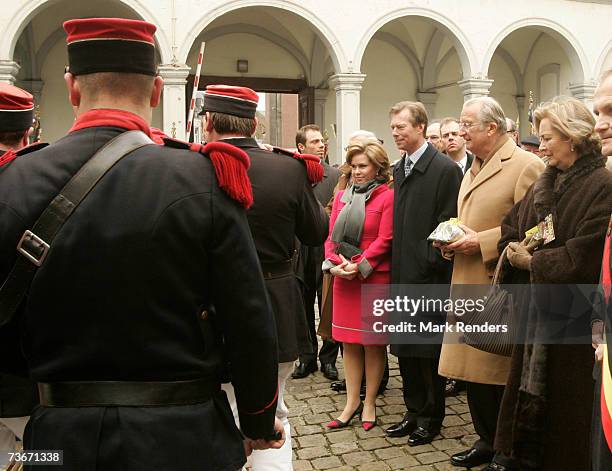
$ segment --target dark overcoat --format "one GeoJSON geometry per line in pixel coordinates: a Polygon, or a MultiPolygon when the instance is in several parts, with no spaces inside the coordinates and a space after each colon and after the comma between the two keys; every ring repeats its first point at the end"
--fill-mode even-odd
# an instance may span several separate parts
{"type": "MultiPolygon", "coordinates": [[[[242,432],[251,437],[265,437],[271,433],[276,405],[278,360],[273,315],[265,293],[264,283],[244,209],[220,189],[211,160],[200,153],[189,151],[187,145],[178,144],[179,149],[151,144],[134,151],[114,166],[78,207],[59,232],[42,267],[37,272],[21,310],[11,323],[0,330],[0,371],[7,372],[23,364],[14,354],[23,351],[31,377],[38,382],[95,381],[173,381],[203,378],[219,384],[219,372],[227,361],[237,394],[242,432]],[[201,313],[210,312],[204,321],[201,313]]],[[[225,395],[219,391],[208,401],[190,405],[150,407],[39,407],[32,415],[25,432],[25,449],[64,450],[64,471],[114,470],[135,471],[153,470],[239,469],[245,461],[242,437],[236,427],[225,395]]],[[[15,248],[20,237],[79,168],[105,143],[126,130],[120,127],[102,126],[76,130],[47,148],[13,160],[0,174],[0,279],[4,279],[17,255],[15,248]]],[[[36,466],[40,471],[58,466],[36,466]]]]}
{"type": "MultiPolygon", "coordinates": [[[[523,367],[524,345],[517,345],[513,353],[510,372],[499,416],[495,448],[508,456],[515,455],[518,450],[533,450],[532,458],[541,453],[542,470],[579,469],[590,470],[590,429],[593,398],[593,349],[589,342],[579,345],[549,345],[545,365],[546,370],[545,397],[532,399],[527,413],[517,413],[517,402],[524,394],[519,392],[523,367]],[[536,422],[542,416],[543,430],[537,432],[536,422]]],[[[531,264],[531,274],[515,269],[507,277],[514,282],[529,281],[534,284],[598,284],[604,240],[612,207],[612,174],[602,166],[587,175],[574,179],[562,195],[556,199],[556,216],[554,220],[555,240],[535,251],[531,264]]],[[[503,221],[499,250],[503,249],[509,242],[522,240],[525,233],[539,222],[534,205],[539,181],[554,169],[548,168],[528,191],[522,201],[516,204],[503,221]]],[[[583,318],[583,332],[590,338],[590,316],[583,318]]],[[[521,461],[519,469],[533,469],[521,461]]],[[[540,361],[536,357],[532,362],[540,361]]]]}
{"type": "MultiPolygon", "coordinates": [[[[404,172],[405,155],[394,167],[394,211],[391,280],[393,284],[408,284],[449,285],[452,273],[452,263],[441,256],[440,250],[434,248],[427,238],[439,223],[457,216],[457,199],[462,177],[462,172],[458,165],[445,155],[436,150],[437,149],[429,143],[427,149],[414,166],[410,175],[406,178],[404,172]]],[[[429,344],[392,344],[391,353],[398,356],[434,356],[440,353],[440,345],[435,343],[429,344]]],[[[431,313],[436,320],[445,320],[445,313],[431,313]]]]}
{"type": "MultiPolygon", "coordinates": [[[[232,138],[223,140],[244,150],[251,157],[251,164],[248,173],[253,189],[254,202],[247,214],[260,262],[264,265],[273,264],[292,259],[296,252],[296,237],[303,244],[309,246],[319,246],[325,241],[328,229],[328,218],[315,196],[305,168],[304,164],[295,158],[261,149],[253,138],[232,138]]],[[[266,285],[275,316],[278,336],[280,362],[289,362],[297,359],[298,353],[312,351],[301,288],[295,272],[279,277],[266,278],[266,285]]]]}

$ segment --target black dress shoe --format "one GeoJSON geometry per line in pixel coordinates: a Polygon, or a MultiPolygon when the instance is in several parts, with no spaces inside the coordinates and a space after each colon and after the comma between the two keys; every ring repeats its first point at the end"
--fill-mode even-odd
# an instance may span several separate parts
{"type": "Polygon", "coordinates": [[[456,466],[470,468],[486,463],[490,463],[493,458],[494,453],[479,450],[475,448],[471,448],[469,449],[451,456],[451,465],[456,466]]]}
{"type": "Polygon", "coordinates": [[[295,368],[292,374],[292,378],[299,379],[307,377],[308,375],[318,370],[316,364],[307,364],[300,362],[295,368]]]}
{"type": "Polygon", "coordinates": [[[330,389],[337,392],[341,392],[346,391],[346,382],[345,380],[341,380],[339,381],[333,381],[330,385],[330,389]]]}
{"type": "Polygon", "coordinates": [[[323,363],[325,364],[321,364],[321,370],[323,373],[324,377],[330,380],[334,381],[338,380],[338,371],[335,365],[330,363],[323,363]]]}
{"type": "Polygon", "coordinates": [[[439,431],[431,431],[419,426],[410,436],[408,440],[408,446],[417,446],[431,443],[436,436],[438,435],[439,431]]]}
{"type": "Polygon", "coordinates": [[[393,425],[389,427],[385,430],[387,436],[392,437],[403,437],[408,435],[414,432],[417,428],[417,424],[406,415],[402,421],[393,425]]]}

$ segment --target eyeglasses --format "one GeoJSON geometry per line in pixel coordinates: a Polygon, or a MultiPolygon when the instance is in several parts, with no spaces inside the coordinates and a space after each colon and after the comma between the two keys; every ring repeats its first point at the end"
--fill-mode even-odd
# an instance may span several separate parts
{"type": "Polygon", "coordinates": [[[458,124],[460,128],[463,128],[468,129],[478,125],[481,123],[475,123],[459,122],[458,124]]]}

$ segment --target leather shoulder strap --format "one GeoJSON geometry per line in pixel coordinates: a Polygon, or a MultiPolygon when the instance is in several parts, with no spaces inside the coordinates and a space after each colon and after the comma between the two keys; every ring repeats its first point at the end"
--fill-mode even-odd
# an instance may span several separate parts
{"type": "Polygon", "coordinates": [[[6,279],[0,289],[0,326],[9,322],[16,312],[26,294],[38,268],[43,262],[57,233],[76,208],[110,169],[121,159],[135,150],[146,145],[153,144],[152,140],[141,131],[129,131],[121,134],[108,142],[82,166],[43,212],[32,228],[24,232],[17,246],[17,250],[20,254],[6,279]]]}

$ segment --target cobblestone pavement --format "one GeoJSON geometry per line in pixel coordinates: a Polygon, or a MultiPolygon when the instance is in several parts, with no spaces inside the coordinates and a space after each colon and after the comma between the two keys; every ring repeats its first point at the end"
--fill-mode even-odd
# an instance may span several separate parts
{"type": "MultiPolygon", "coordinates": [[[[401,388],[401,379],[395,357],[389,355],[390,379],[387,391],[377,399],[378,426],[367,433],[362,429],[358,420],[354,420],[351,426],[339,431],[327,431],[323,424],[337,417],[343,408],[346,396],[329,389],[330,382],[319,372],[299,380],[290,379],[287,385],[286,402],[289,409],[293,440],[294,471],[318,470],[346,471],[350,470],[369,471],[390,470],[443,471],[466,469],[451,466],[449,460],[451,455],[470,447],[477,439],[471,420],[465,394],[446,399],[446,415],[440,435],[429,445],[411,447],[407,446],[407,438],[386,438],[383,427],[401,420],[405,411],[401,388]]],[[[342,362],[339,357],[337,365],[343,378],[342,362]]],[[[473,470],[481,470],[487,466],[483,465],[473,470]]]]}

